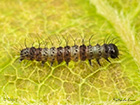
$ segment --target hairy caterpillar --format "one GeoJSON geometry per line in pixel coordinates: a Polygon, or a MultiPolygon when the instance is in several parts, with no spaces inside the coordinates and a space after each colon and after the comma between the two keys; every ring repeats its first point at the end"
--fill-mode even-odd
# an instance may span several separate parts
{"type": "Polygon", "coordinates": [[[94,46],[92,46],[89,42],[89,44],[87,47],[83,42],[83,44],[79,46],[75,44],[74,46],[70,46],[66,45],[65,47],[61,47],[61,46],[57,48],[53,47],[49,48],[38,48],[32,47],[30,48],[26,47],[26,48],[21,50],[20,55],[20,61],[24,60],[24,59],[33,61],[31,60],[41,61],[43,65],[46,61],[49,61],[51,65],[52,66],[55,61],[55,59],[58,63],[59,64],[64,61],[65,61],[67,65],[68,65],[71,60],[75,61],[76,63],[78,60],[85,61],[86,59],[88,60],[90,65],[92,65],[91,61],[92,59],[96,59],[97,63],[101,66],[100,61],[98,61],[102,58],[106,59],[109,63],[110,62],[108,58],[110,57],[114,59],[117,58],[118,58],[119,52],[119,51],[116,45],[112,43],[107,44],[105,43],[102,45],[101,46],[98,44],[94,46]]]}

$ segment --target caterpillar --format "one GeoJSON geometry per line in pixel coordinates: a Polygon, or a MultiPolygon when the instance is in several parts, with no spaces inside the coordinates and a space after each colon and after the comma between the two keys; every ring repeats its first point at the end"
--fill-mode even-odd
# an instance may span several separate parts
{"type": "Polygon", "coordinates": [[[113,59],[118,58],[119,52],[118,48],[115,44],[111,43],[107,44],[108,43],[104,43],[103,45],[96,44],[95,46],[92,46],[90,43],[87,47],[83,42],[83,44],[78,46],[79,45],[74,44],[74,46],[72,46],[66,45],[65,47],[61,47],[61,46],[57,48],[56,47],[46,48],[48,47],[42,48],[38,47],[38,48],[33,47],[29,48],[27,47],[21,50],[20,53],[20,61],[25,60],[25,59],[28,60],[34,61],[32,60],[41,61],[44,66],[45,62],[49,61],[51,66],[52,66],[55,61],[55,59],[58,63],[59,64],[64,61],[66,61],[67,66],[72,59],[75,63],[76,62],[79,60],[83,61],[88,60],[90,65],[92,65],[91,61],[92,59],[96,59],[97,63],[101,66],[100,61],[98,61],[102,58],[106,59],[109,63],[110,62],[109,57],[113,59]]]}

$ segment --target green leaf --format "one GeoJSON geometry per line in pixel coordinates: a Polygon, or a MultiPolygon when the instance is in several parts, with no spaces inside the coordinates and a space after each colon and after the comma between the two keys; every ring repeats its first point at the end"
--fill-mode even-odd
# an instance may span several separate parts
{"type": "Polygon", "coordinates": [[[136,0],[131,1],[125,0],[89,0],[91,1],[83,0],[69,0],[71,1],[60,0],[8,0],[10,1],[0,0],[0,36],[1,34],[0,43],[0,103],[3,104],[35,104],[106,104],[116,104],[120,105],[125,104],[138,104],[140,101],[140,59],[139,53],[140,51],[139,35],[140,29],[139,15],[140,11],[140,2],[136,0]],[[116,38],[113,42],[118,41],[117,45],[120,52],[119,59],[110,59],[111,63],[109,63],[103,59],[101,59],[102,66],[99,66],[95,60],[92,60],[93,66],[92,68],[88,63],[88,61],[82,62],[83,61],[75,62],[71,61],[68,67],[64,62],[59,65],[58,66],[56,61],[52,67],[47,61],[44,67],[42,67],[40,62],[32,61],[27,61],[19,62],[20,49],[25,48],[25,39],[28,47],[34,46],[39,47],[39,41],[42,42],[40,47],[44,47],[46,43],[48,48],[54,46],[56,47],[61,46],[65,47],[66,43],[63,36],[67,39],[69,39],[69,45],[73,47],[73,39],[77,39],[75,44],[80,45],[84,36],[85,36],[84,43],[88,46],[90,36],[94,34],[91,43],[93,46],[97,44],[103,44],[108,35],[112,36],[107,40],[110,41],[116,38]],[[72,37],[67,37],[70,33],[72,37]],[[51,43],[52,40],[53,45],[51,43]]]}

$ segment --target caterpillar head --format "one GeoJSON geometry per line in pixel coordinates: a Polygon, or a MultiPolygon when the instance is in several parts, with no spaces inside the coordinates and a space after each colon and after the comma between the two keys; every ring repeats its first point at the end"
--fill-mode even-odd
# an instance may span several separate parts
{"type": "Polygon", "coordinates": [[[20,61],[25,60],[23,59],[28,59],[28,58],[30,54],[30,49],[28,48],[24,48],[26,49],[21,50],[20,55],[20,61]]]}
{"type": "Polygon", "coordinates": [[[119,52],[119,51],[116,45],[111,43],[111,44],[108,45],[109,50],[109,54],[111,58],[114,58],[112,59],[118,58],[119,52]]]}

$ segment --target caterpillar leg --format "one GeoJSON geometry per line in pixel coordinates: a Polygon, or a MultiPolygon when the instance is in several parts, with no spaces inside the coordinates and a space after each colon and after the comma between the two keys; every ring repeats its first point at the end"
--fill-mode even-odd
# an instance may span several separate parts
{"type": "Polygon", "coordinates": [[[104,58],[110,63],[111,63],[109,59],[108,58],[104,58]]]}
{"type": "Polygon", "coordinates": [[[68,67],[69,62],[66,62],[66,63],[68,67]]]}
{"type": "Polygon", "coordinates": [[[42,65],[44,68],[45,61],[42,61],[42,65]]]}
{"type": "Polygon", "coordinates": [[[52,66],[54,62],[51,62],[50,65],[52,66]]]}
{"type": "Polygon", "coordinates": [[[19,59],[19,62],[22,62],[23,59],[21,59],[23,58],[19,59]]]}
{"type": "Polygon", "coordinates": [[[59,65],[63,60],[64,59],[60,60],[58,62],[59,65]]]}
{"type": "Polygon", "coordinates": [[[88,60],[90,65],[91,67],[92,65],[92,63],[90,59],[88,60]]]}
{"type": "Polygon", "coordinates": [[[99,59],[98,57],[96,60],[99,65],[101,66],[99,59]]]}

